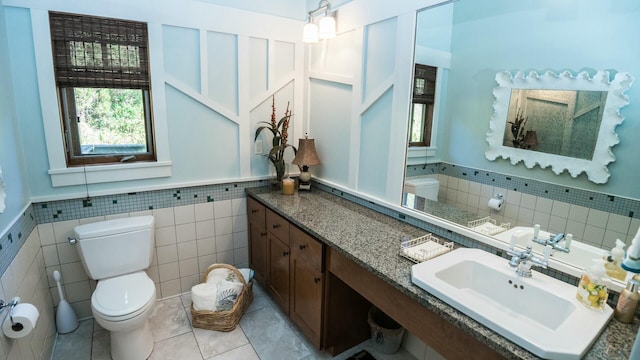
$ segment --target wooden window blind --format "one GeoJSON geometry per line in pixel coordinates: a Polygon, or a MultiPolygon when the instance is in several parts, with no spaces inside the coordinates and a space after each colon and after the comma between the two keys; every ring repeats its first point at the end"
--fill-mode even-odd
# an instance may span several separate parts
{"type": "Polygon", "coordinates": [[[148,59],[148,46],[147,23],[64,13],[50,12],[49,14],[56,82],[59,87],[76,87],[138,89],[148,90],[150,86],[148,59]]]}

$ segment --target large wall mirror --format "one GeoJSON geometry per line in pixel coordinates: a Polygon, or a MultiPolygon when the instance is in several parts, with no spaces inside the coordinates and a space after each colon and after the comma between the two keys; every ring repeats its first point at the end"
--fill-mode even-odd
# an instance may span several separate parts
{"type": "MultiPolygon", "coordinates": [[[[591,258],[608,252],[616,241],[602,241],[604,237],[612,238],[607,229],[602,231],[599,243],[585,240],[593,234],[591,217],[584,216],[582,231],[576,231],[567,209],[574,207],[569,197],[558,199],[546,194],[544,189],[526,192],[509,185],[512,176],[562,188],[590,191],[614,198],[611,194],[621,195],[637,204],[640,195],[628,181],[609,174],[614,149],[617,161],[612,165],[631,169],[633,164],[632,133],[636,126],[629,121],[621,123],[624,118],[633,118],[637,108],[628,99],[633,74],[640,70],[624,42],[631,43],[634,36],[624,29],[640,20],[640,10],[630,1],[531,1],[491,0],[482,1],[456,0],[417,11],[414,74],[426,65],[435,69],[434,95],[428,107],[415,105],[421,94],[431,92],[413,83],[413,111],[408,122],[407,156],[402,205],[441,220],[464,233],[483,234],[477,239],[490,238],[503,244],[509,242],[506,229],[530,227],[539,222],[544,231],[574,233],[574,251],[568,254],[558,252],[555,257],[559,269],[581,269],[591,264],[591,258]],[[501,191],[507,201],[501,211],[489,208],[487,202],[501,191]],[[500,183],[469,181],[470,175],[481,176],[499,173],[500,183]],[[429,109],[432,123],[429,129],[423,127],[417,109],[429,109]],[[440,180],[439,188],[429,190],[429,178],[440,180]],[[469,175],[462,171],[450,176],[452,167],[471,169],[469,175]],[[416,134],[431,132],[428,140],[416,138],[416,134]],[[519,207],[508,202],[517,196],[519,207]],[[496,222],[477,225],[488,218],[496,222]],[[427,190],[418,194],[416,186],[427,190]],[[620,127],[631,127],[622,134],[620,127]],[[625,187],[632,190],[615,193],[625,187]]],[[[636,215],[616,216],[624,225],[617,236],[628,244],[639,223],[636,215]]]]}
{"type": "Polygon", "coordinates": [[[586,71],[574,76],[568,70],[558,75],[549,71],[542,74],[519,72],[515,74],[501,72],[496,75],[497,86],[494,90],[494,113],[487,136],[489,147],[485,154],[490,161],[498,157],[507,158],[515,165],[522,160],[529,169],[537,165],[543,168],[550,167],[557,175],[566,170],[575,178],[584,171],[593,183],[606,183],[609,177],[607,165],[615,159],[610,148],[619,142],[615,129],[623,120],[619,110],[630,102],[625,94],[634,79],[627,73],[617,73],[612,80],[607,71],[599,71],[592,77],[586,71]]]}

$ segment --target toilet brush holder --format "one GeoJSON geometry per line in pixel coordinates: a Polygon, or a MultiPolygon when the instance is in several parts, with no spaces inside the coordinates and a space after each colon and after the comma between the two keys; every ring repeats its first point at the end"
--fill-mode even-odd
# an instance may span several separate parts
{"type": "Polygon", "coordinates": [[[56,326],[58,334],[64,334],[69,333],[75,330],[79,325],[76,314],[73,309],[70,305],[65,299],[62,290],[60,282],[60,274],[57,270],[53,272],[53,276],[56,282],[60,300],[57,308],[56,315],[56,326]]]}

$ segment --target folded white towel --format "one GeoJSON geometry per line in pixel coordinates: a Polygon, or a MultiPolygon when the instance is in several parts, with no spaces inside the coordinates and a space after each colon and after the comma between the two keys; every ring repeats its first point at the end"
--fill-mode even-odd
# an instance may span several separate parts
{"type": "Polygon", "coordinates": [[[241,292],[243,288],[243,284],[239,282],[221,281],[217,284],[216,307],[218,311],[229,310],[232,308],[241,292]]]}
{"type": "Polygon", "coordinates": [[[216,284],[221,281],[240,281],[234,272],[226,268],[217,268],[210,271],[207,276],[206,282],[216,284]]]}
{"type": "Polygon", "coordinates": [[[191,292],[192,301],[194,310],[203,311],[216,311],[217,309],[216,303],[217,293],[218,288],[217,284],[213,283],[202,283],[192,287],[191,292]]]}

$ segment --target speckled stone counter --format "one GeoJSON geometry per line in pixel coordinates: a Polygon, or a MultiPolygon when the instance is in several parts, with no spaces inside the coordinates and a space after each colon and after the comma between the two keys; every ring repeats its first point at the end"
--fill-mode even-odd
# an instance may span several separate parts
{"type": "Polygon", "coordinates": [[[409,208],[430,214],[436,217],[442,218],[460,225],[467,227],[469,222],[480,218],[477,214],[462,210],[450,205],[445,204],[437,201],[433,201],[410,193],[403,193],[402,205],[409,208]]]}
{"type": "MultiPolygon", "coordinates": [[[[425,291],[411,283],[410,268],[414,264],[398,255],[401,240],[403,236],[413,238],[425,234],[425,231],[323,191],[317,190],[286,195],[264,188],[247,189],[248,194],[287,219],[294,224],[343,254],[350,259],[434,312],[476,338],[507,358],[522,359],[537,359],[538,357],[477,322],[425,291]]],[[[628,359],[637,332],[640,325],[640,320],[636,317],[633,324],[623,324],[613,318],[583,359],[628,359]]],[[[572,334],[566,334],[566,338],[569,342],[572,334]]]]}

